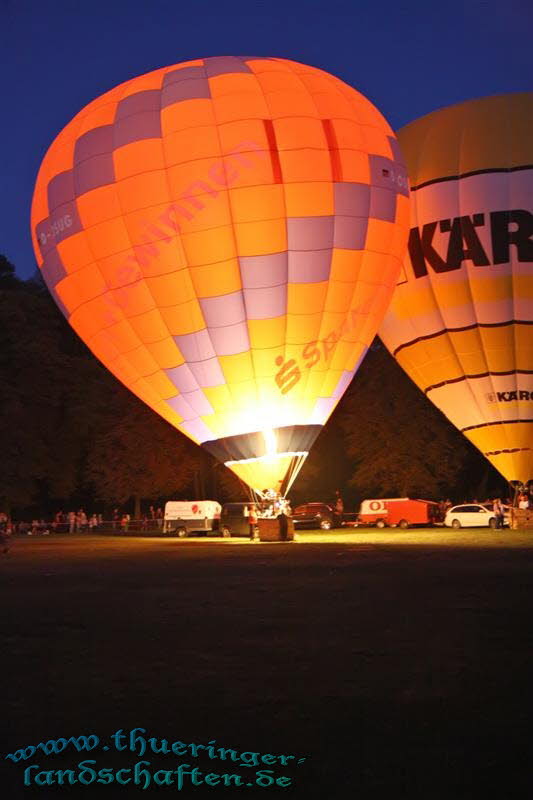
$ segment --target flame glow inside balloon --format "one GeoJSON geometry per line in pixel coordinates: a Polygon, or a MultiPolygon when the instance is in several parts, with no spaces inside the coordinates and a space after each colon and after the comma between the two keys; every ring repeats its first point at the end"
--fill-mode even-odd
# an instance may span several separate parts
{"type": "Polygon", "coordinates": [[[404,271],[379,334],[408,374],[444,414],[472,441],[507,479],[525,482],[533,477],[533,433],[531,377],[533,372],[533,93],[519,93],[479,99],[438,111],[409,124],[397,134],[407,161],[411,184],[412,226],[404,271]]]}
{"type": "Polygon", "coordinates": [[[376,108],[359,93],[324,71],[281,59],[213,57],[167,67],[126,82],[90,103],[69,123],[50,147],[39,172],[32,208],[32,232],[37,259],[47,285],[74,329],[112,373],[166,420],[222,460],[253,488],[286,489],[354,374],[379,325],[398,276],[407,236],[409,210],[406,173],[393,132],[376,108]]]}

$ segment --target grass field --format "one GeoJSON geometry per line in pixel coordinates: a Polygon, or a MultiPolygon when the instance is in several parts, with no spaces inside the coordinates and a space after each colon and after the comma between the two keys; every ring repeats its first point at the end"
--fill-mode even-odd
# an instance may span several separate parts
{"type": "Polygon", "coordinates": [[[436,529],[367,531],[299,532],[298,543],[253,544],[243,540],[206,541],[124,537],[52,536],[19,539],[0,563],[4,684],[2,761],[4,797],[137,797],[155,791],[169,797],[178,787],[150,785],[147,792],[131,784],[23,785],[24,768],[35,763],[43,771],[70,769],[87,757],[97,761],[98,767],[131,768],[140,753],[115,750],[109,738],[114,731],[143,727],[149,736],[185,743],[208,743],[242,752],[296,756],[285,763],[257,767],[291,780],[290,785],[256,786],[256,767],[209,757],[144,754],[154,770],[173,770],[183,760],[207,773],[243,775],[243,786],[184,784],[180,795],[190,797],[244,794],[263,797],[344,798],[404,797],[431,800],[486,797],[497,789],[501,800],[531,795],[532,719],[533,534],[506,531],[436,529]],[[101,744],[90,753],[37,754],[15,764],[3,756],[27,745],[91,733],[100,736],[101,744]]]}

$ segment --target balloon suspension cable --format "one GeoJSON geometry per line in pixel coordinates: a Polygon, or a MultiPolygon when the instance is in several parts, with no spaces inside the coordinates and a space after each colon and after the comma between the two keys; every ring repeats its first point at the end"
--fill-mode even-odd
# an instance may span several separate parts
{"type": "Polygon", "coordinates": [[[305,461],[308,454],[306,452],[293,456],[292,462],[279,490],[271,489],[266,489],[262,490],[255,488],[249,488],[250,499],[252,503],[271,502],[274,500],[285,500],[289,491],[297,477],[305,461]]]}
{"type": "Polygon", "coordinates": [[[307,457],[307,453],[302,453],[295,458],[285,478],[283,485],[283,496],[286,497],[301,469],[307,457]]]}
{"type": "Polygon", "coordinates": [[[251,502],[256,504],[262,501],[263,499],[262,495],[263,493],[248,486],[248,490],[251,502]]]}

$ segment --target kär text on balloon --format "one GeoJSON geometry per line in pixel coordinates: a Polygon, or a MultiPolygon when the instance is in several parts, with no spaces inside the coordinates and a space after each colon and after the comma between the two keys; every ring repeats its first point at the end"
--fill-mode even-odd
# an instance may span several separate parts
{"type": "Polygon", "coordinates": [[[511,390],[509,391],[503,391],[491,392],[486,395],[486,398],[489,403],[512,402],[529,401],[533,401],[533,391],[521,390],[511,390]]]}
{"type": "Polygon", "coordinates": [[[408,244],[410,260],[415,278],[425,277],[428,273],[428,265],[435,273],[443,273],[460,269],[464,261],[470,261],[476,266],[482,267],[509,263],[511,246],[516,247],[517,262],[533,262],[533,213],[523,209],[512,210],[494,211],[489,214],[479,213],[425,223],[421,228],[415,227],[411,229],[408,244]],[[438,227],[441,234],[449,233],[445,256],[441,255],[434,245],[434,238],[438,227]],[[488,222],[491,248],[485,247],[475,228],[485,228],[488,222]]]}

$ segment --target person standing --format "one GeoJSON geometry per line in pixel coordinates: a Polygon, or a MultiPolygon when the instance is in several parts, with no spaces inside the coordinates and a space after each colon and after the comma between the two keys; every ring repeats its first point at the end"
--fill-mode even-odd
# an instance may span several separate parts
{"type": "Polygon", "coordinates": [[[253,503],[249,509],[248,519],[249,523],[249,530],[250,540],[253,541],[256,537],[256,531],[258,519],[256,507],[253,503]]]}
{"type": "Polygon", "coordinates": [[[504,510],[500,498],[496,498],[493,503],[493,511],[495,519],[496,524],[495,525],[496,529],[502,529],[504,520],[504,510]]]}
{"type": "Polygon", "coordinates": [[[529,501],[528,497],[526,493],[521,493],[518,498],[518,508],[522,510],[527,510],[529,507],[529,501]]]}
{"type": "Polygon", "coordinates": [[[83,510],[85,509],[80,509],[79,514],[79,531],[85,533],[87,532],[88,522],[87,513],[83,510]]]}
{"type": "Polygon", "coordinates": [[[8,554],[12,541],[12,527],[9,519],[6,513],[2,512],[0,515],[0,546],[4,554],[8,554]]]}
{"type": "Polygon", "coordinates": [[[288,539],[289,516],[286,507],[282,507],[278,517],[279,530],[280,540],[286,542],[288,539]]]}

